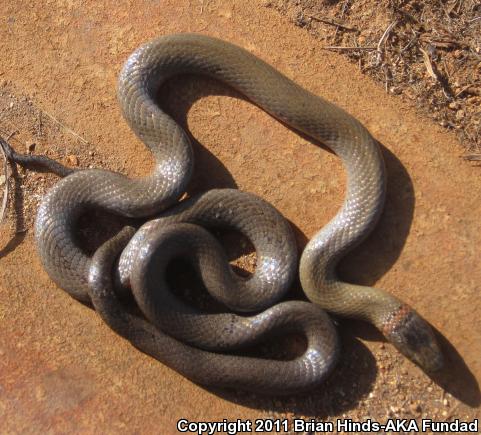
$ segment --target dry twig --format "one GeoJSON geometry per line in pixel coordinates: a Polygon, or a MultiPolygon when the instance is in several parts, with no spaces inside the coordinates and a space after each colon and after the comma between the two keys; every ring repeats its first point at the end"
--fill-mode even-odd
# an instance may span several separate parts
{"type": "Polygon", "coordinates": [[[347,51],[354,50],[376,50],[376,46],[325,46],[320,48],[330,50],[343,50],[347,51]]]}
{"type": "MultiPolygon", "coordinates": [[[[8,201],[9,189],[9,169],[7,156],[4,147],[2,138],[0,138],[0,146],[3,157],[4,163],[4,168],[5,184],[2,202],[0,210],[0,223],[2,223],[4,219],[8,201]]],[[[7,139],[8,141],[12,135],[11,133],[7,139]]]]}
{"type": "Polygon", "coordinates": [[[472,19],[468,20],[467,19],[467,23],[471,23],[476,21],[481,20],[481,16],[479,16],[472,19]]]}
{"type": "Polygon", "coordinates": [[[306,15],[310,18],[316,21],[326,24],[334,26],[350,31],[358,32],[359,31],[357,28],[345,25],[330,19],[330,18],[319,17],[311,15],[306,15]]]}
{"type": "Polygon", "coordinates": [[[384,57],[384,50],[383,46],[386,42],[393,28],[397,25],[398,21],[396,20],[395,20],[387,27],[385,31],[381,37],[379,41],[376,49],[377,51],[376,66],[380,65],[384,57]]]}
{"type": "Polygon", "coordinates": [[[476,154],[471,154],[461,156],[466,160],[471,161],[481,161],[481,153],[474,153],[476,154]]]}
{"type": "Polygon", "coordinates": [[[439,74],[437,71],[437,69],[433,63],[432,63],[429,55],[428,52],[421,47],[418,48],[421,52],[423,56],[423,60],[428,73],[432,78],[439,81],[439,74]]]}
{"type": "Polygon", "coordinates": [[[438,81],[442,88],[443,92],[448,99],[452,99],[452,92],[450,88],[446,78],[441,74],[436,66],[432,61],[429,56],[428,52],[421,47],[418,47],[422,54],[424,63],[429,75],[434,79],[438,81]]]}

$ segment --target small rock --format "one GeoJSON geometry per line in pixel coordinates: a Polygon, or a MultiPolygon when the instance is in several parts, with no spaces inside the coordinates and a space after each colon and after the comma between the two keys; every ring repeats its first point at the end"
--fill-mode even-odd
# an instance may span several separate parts
{"type": "Polygon", "coordinates": [[[66,159],[68,164],[72,166],[78,166],[79,162],[78,157],[74,155],[68,155],[66,159]]]}
{"type": "Polygon", "coordinates": [[[448,107],[453,110],[455,110],[459,108],[459,103],[455,101],[450,103],[449,103],[448,107]]]}
{"type": "Polygon", "coordinates": [[[457,59],[461,59],[459,58],[463,57],[463,51],[461,50],[456,50],[454,53],[454,57],[457,59]]]}
{"type": "Polygon", "coordinates": [[[392,406],[390,406],[387,414],[389,418],[393,418],[394,417],[398,414],[399,410],[399,408],[392,406]]]}
{"type": "Polygon", "coordinates": [[[411,89],[407,88],[404,92],[404,96],[405,95],[409,98],[414,100],[415,98],[416,100],[416,95],[414,91],[411,89]]]}
{"type": "Polygon", "coordinates": [[[389,88],[390,93],[391,93],[395,95],[398,95],[402,93],[402,88],[397,86],[393,86],[389,88]]]}
{"type": "Polygon", "coordinates": [[[457,111],[455,116],[457,120],[460,120],[464,118],[465,114],[464,110],[461,109],[457,111]]]}
{"type": "Polygon", "coordinates": [[[27,141],[26,144],[26,149],[27,153],[30,153],[34,151],[36,146],[36,143],[32,141],[27,141]]]}
{"type": "Polygon", "coordinates": [[[409,407],[410,411],[416,416],[421,414],[422,412],[422,408],[420,403],[418,402],[412,402],[409,407]]]}
{"type": "Polygon", "coordinates": [[[10,102],[9,107],[9,108],[13,108],[14,107],[14,103],[12,102],[10,102]]]}

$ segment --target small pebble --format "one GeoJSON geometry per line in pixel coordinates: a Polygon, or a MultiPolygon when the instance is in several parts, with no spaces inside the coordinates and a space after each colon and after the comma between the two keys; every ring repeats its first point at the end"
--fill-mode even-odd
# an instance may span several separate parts
{"type": "Polygon", "coordinates": [[[465,114],[464,110],[458,110],[456,113],[456,119],[459,120],[463,119],[465,115],[465,114]]]}
{"type": "Polygon", "coordinates": [[[74,155],[68,155],[66,161],[67,159],[67,163],[72,166],[78,166],[79,162],[78,157],[74,155]]]}
{"type": "Polygon", "coordinates": [[[461,59],[459,58],[463,57],[463,51],[461,50],[456,50],[454,53],[454,57],[457,59],[461,59]]]}
{"type": "Polygon", "coordinates": [[[411,411],[414,415],[420,415],[422,412],[422,408],[420,403],[416,402],[412,402],[409,407],[411,411]]]}
{"type": "Polygon", "coordinates": [[[26,144],[26,149],[27,153],[30,153],[34,151],[36,146],[36,143],[32,141],[27,141],[26,144]]]}

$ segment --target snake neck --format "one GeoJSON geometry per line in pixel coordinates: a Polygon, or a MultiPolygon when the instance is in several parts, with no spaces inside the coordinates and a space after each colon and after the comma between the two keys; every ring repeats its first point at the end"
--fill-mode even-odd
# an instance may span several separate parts
{"type": "Polygon", "coordinates": [[[315,284],[303,282],[302,278],[303,287],[309,299],[329,312],[341,317],[350,318],[366,321],[372,324],[387,336],[387,333],[392,326],[397,313],[401,310],[403,303],[396,297],[380,289],[372,287],[352,284],[340,281],[333,273],[324,280],[317,280],[315,284]]]}
{"type": "Polygon", "coordinates": [[[310,300],[330,312],[342,317],[352,318],[366,321],[374,325],[400,352],[427,372],[431,373],[440,369],[443,365],[443,357],[432,329],[428,323],[411,307],[392,295],[380,289],[346,283],[339,280],[335,272],[336,258],[326,255],[329,246],[315,245],[323,238],[315,239],[313,244],[308,245],[301,258],[300,273],[301,283],[305,292],[310,300]]]}

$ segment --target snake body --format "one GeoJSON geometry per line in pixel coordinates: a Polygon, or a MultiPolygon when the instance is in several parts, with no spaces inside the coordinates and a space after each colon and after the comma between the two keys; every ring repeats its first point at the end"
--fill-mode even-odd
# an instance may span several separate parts
{"type": "Polygon", "coordinates": [[[77,299],[91,302],[110,326],[138,347],[200,384],[250,389],[263,392],[288,393],[306,389],[323,381],[335,364],[339,347],[333,326],[320,307],[340,316],[359,318],[373,323],[406,355],[427,370],[434,370],[441,365],[441,355],[429,326],[416,312],[396,298],[381,290],[344,283],[337,278],[334,268],[341,257],[366,237],[375,225],[383,208],[386,186],[384,163],[378,145],[361,123],[338,107],[307,91],[244,49],[211,37],[189,34],[181,34],[158,38],[143,45],[131,55],[120,73],[118,95],[123,114],[132,129],[154,155],[155,167],[148,177],[133,180],[117,173],[101,170],[82,170],[65,177],[46,195],[40,207],[35,226],[37,245],[44,267],[55,282],[77,299]],[[275,305],[287,291],[296,273],[296,248],[291,231],[281,216],[268,204],[252,195],[227,189],[211,191],[178,204],[193,171],[193,153],[187,133],[156,103],[156,94],[169,77],[185,73],[209,76],[234,88],[271,115],[299,131],[325,144],[342,160],[348,175],[346,200],[337,215],[309,243],[301,256],[300,277],[303,289],[313,304],[305,302],[285,302],[275,305]],[[145,218],[161,214],[158,218],[145,224],[127,245],[132,230],[108,242],[91,258],[80,249],[75,237],[75,224],[81,213],[92,206],[124,216],[145,218]],[[214,297],[234,310],[259,313],[249,317],[233,313],[202,314],[187,306],[170,294],[164,275],[168,262],[178,255],[189,259],[214,297]],[[307,338],[307,350],[293,361],[276,361],[219,354],[224,351],[251,344],[272,334],[281,333],[284,329],[301,331],[307,338]],[[258,263],[255,273],[247,280],[241,279],[232,272],[215,239],[200,227],[225,226],[244,232],[256,248],[258,263]],[[117,301],[112,278],[113,268],[124,287],[130,288],[147,321],[128,314],[117,301]],[[126,246],[118,262],[111,258],[126,246]]]}

